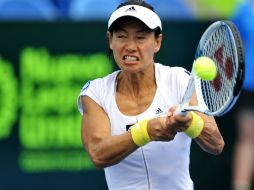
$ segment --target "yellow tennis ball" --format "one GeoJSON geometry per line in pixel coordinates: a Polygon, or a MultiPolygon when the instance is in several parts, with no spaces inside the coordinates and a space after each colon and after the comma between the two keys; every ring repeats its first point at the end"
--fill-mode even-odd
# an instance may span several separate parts
{"type": "Polygon", "coordinates": [[[213,60],[208,57],[203,56],[198,58],[194,61],[194,65],[193,66],[195,74],[202,80],[210,81],[215,79],[217,75],[217,69],[216,65],[213,60]]]}

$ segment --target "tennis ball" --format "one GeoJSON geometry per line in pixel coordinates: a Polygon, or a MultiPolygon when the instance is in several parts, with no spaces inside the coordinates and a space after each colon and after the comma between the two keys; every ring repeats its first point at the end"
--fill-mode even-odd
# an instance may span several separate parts
{"type": "Polygon", "coordinates": [[[208,57],[203,56],[198,58],[194,61],[193,68],[195,73],[201,80],[210,81],[215,79],[217,75],[217,69],[216,65],[213,60],[208,57]]]}

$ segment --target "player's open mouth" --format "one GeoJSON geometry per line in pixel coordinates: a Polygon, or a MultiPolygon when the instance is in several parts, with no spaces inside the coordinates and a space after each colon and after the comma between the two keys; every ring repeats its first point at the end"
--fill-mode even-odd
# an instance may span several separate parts
{"type": "Polygon", "coordinates": [[[139,58],[135,56],[133,56],[125,55],[123,58],[124,61],[128,61],[132,62],[135,61],[139,61],[139,58]]]}

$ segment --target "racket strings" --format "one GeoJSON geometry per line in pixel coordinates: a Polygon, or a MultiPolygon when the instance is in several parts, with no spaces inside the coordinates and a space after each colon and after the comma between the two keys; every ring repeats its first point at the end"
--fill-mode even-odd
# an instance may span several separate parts
{"type": "Polygon", "coordinates": [[[221,109],[229,100],[232,95],[232,92],[236,82],[237,72],[237,63],[234,61],[238,59],[235,56],[234,39],[230,32],[226,26],[221,26],[210,35],[208,39],[206,39],[204,44],[202,48],[202,56],[207,56],[212,58],[215,62],[218,70],[218,74],[215,80],[211,81],[201,81],[200,79],[198,83],[196,83],[199,87],[197,88],[201,90],[200,94],[202,95],[202,98],[198,100],[201,101],[203,105],[207,107],[211,112],[215,112],[221,109]]]}
{"type": "MultiPolygon", "coordinates": [[[[210,82],[202,81],[200,81],[200,85],[199,90],[200,88],[202,92],[200,93],[203,97],[202,99],[204,100],[203,104],[206,105],[209,110],[212,111],[212,112],[217,110],[220,105],[220,101],[218,101],[216,97],[215,88],[211,88],[210,82]]],[[[213,52],[219,42],[218,32],[214,32],[214,34],[210,36],[210,38],[206,40],[205,46],[203,46],[203,54],[202,56],[214,57],[213,52]]],[[[220,84],[216,84],[214,85],[218,85],[220,84]]]]}

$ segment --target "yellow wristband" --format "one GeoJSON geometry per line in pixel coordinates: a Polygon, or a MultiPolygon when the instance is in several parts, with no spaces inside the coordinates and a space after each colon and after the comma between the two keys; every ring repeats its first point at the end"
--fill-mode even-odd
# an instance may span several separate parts
{"type": "Polygon", "coordinates": [[[204,127],[204,122],[202,118],[200,116],[193,112],[189,112],[192,114],[192,121],[189,127],[184,131],[189,137],[193,139],[194,138],[198,137],[202,131],[204,127]]]}
{"type": "Polygon", "coordinates": [[[143,120],[137,123],[130,128],[131,132],[131,135],[134,142],[137,146],[143,146],[151,141],[151,139],[149,135],[147,130],[147,126],[148,120],[146,119],[144,120],[143,120]]]}

